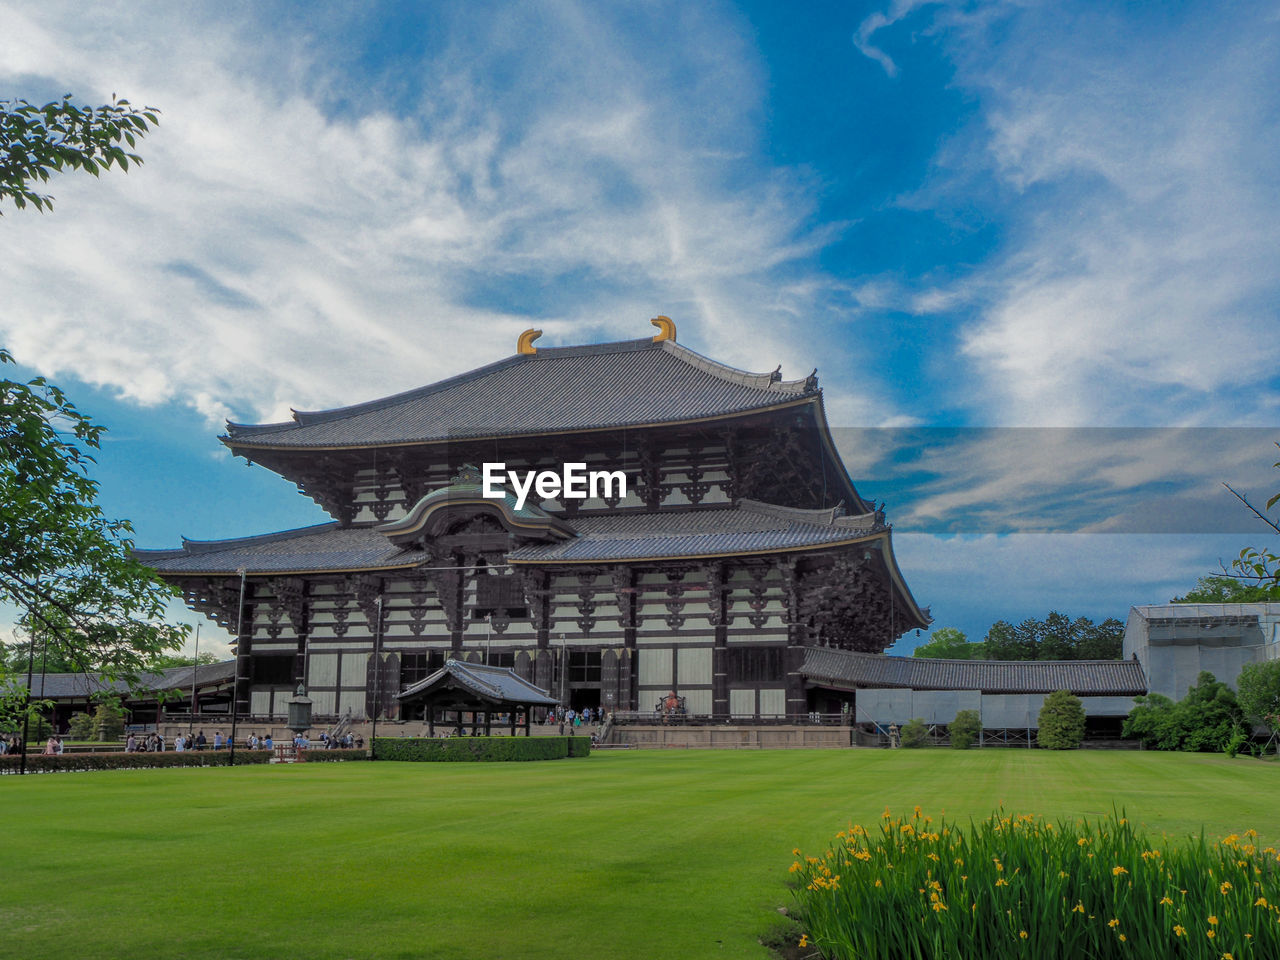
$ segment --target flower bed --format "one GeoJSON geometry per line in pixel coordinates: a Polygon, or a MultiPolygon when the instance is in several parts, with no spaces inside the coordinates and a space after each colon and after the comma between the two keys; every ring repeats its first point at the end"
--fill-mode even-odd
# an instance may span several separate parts
{"type": "Polygon", "coordinates": [[[1253,830],[1212,845],[1203,839],[1180,845],[1148,837],[1119,814],[1095,821],[1049,822],[1030,815],[1010,816],[1000,812],[964,827],[924,816],[918,806],[911,818],[893,818],[887,810],[877,828],[850,827],[820,856],[797,855],[790,869],[798,881],[797,900],[805,935],[800,946],[815,946],[826,958],[1036,958],[1193,958],[1207,960],[1280,957],[1280,858],[1274,848],[1257,849],[1253,830]]]}

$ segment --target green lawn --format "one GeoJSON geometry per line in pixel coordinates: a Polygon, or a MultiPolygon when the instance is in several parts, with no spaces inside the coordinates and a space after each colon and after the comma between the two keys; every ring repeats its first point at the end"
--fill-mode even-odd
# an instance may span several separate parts
{"type": "Polygon", "coordinates": [[[1062,817],[1107,813],[1114,803],[1156,832],[1225,834],[1255,827],[1267,844],[1280,842],[1279,764],[1214,756],[1127,752],[986,751],[645,751],[598,753],[586,759],[528,763],[353,763],[262,767],[120,771],[0,778],[0,903],[3,907],[0,956],[30,958],[420,958],[634,958],[769,957],[756,940],[791,900],[786,883],[793,846],[814,849],[850,820],[875,821],[885,806],[907,811],[918,802],[932,814],[983,815],[995,807],[1062,817]]]}

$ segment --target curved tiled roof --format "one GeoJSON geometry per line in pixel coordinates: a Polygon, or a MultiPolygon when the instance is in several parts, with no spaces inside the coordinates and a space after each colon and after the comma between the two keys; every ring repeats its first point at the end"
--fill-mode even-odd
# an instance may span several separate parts
{"type": "MultiPolygon", "coordinates": [[[[138,683],[131,686],[122,680],[108,680],[98,673],[51,673],[43,675],[35,674],[32,680],[32,697],[39,699],[85,699],[101,693],[119,693],[190,689],[194,667],[180,666],[141,675],[138,683]]],[[[209,664],[202,664],[194,668],[196,686],[206,686],[231,681],[235,672],[235,660],[209,664]]]]}
{"type": "MultiPolygon", "coordinates": [[[[681,512],[638,513],[629,511],[575,518],[569,530],[576,530],[577,536],[545,544],[531,544],[511,550],[507,559],[522,563],[554,563],[584,561],[613,561],[777,552],[853,541],[886,533],[873,514],[845,518],[833,509],[805,510],[742,500],[737,506],[681,512]]],[[[171,550],[136,550],[136,558],[162,573],[179,575],[228,574],[244,569],[249,574],[395,569],[413,566],[427,561],[422,550],[397,548],[378,527],[341,527],[335,522],[255,537],[218,541],[185,541],[182,548],[171,550]]]]}
{"type": "Polygon", "coordinates": [[[515,356],[440,382],[386,398],[352,406],[316,412],[295,412],[293,422],[256,425],[229,423],[225,441],[232,449],[364,447],[608,428],[696,420],[763,409],[817,395],[816,377],[784,382],[772,374],[752,374],[719,364],[673,342],[644,339],[595,345],[539,349],[536,354],[515,356]]]}
{"type": "Polygon", "coordinates": [[[396,546],[375,529],[367,527],[342,528],[335,522],[252,537],[217,541],[184,541],[182,548],[169,550],[135,550],[134,554],[138,560],[162,573],[188,575],[207,573],[226,575],[242,569],[251,574],[390,569],[412,566],[424,561],[427,557],[421,550],[407,550],[396,546]]]}
{"type": "Polygon", "coordinates": [[[1147,693],[1147,682],[1141,666],[1136,660],[1100,661],[987,661],[949,660],[864,654],[830,648],[807,647],[801,673],[812,681],[843,687],[889,687],[922,690],[979,690],[985,693],[1027,694],[1052,692],[1065,689],[1077,695],[1133,696],[1147,693]]]}
{"type": "Polygon", "coordinates": [[[582,517],[573,520],[579,537],[553,543],[529,545],[513,550],[507,558],[515,563],[537,563],[618,561],[778,552],[855,541],[884,531],[871,514],[854,517],[840,517],[834,509],[814,510],[780,507],[744,499],[737,506],[680,513],[619,514],[582,517]]]}
{"type": "Polygon", "coordinates": [[[512,669],[465,662],[451,659],[429,676],[414,684],[398,695],[399,700],[412,700],[428,695],[437,688],[444,686],[460,687],[478,698],[498,703],[507,703],[525,706],[554,706],[560,702],[545,691],[520,677],[512,669]]]}

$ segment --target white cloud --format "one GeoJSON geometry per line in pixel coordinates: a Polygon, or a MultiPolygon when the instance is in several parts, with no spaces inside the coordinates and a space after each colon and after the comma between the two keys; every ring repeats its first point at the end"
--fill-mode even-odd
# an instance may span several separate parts
{"type": "Polygon", "coordinates": [[[980,196],[989,215],[1000,210],[1003,248],[956,285],[917,297],[917,310],[948,310],[967,300],[978,315],[962,335],[963,352],[982,385],[977,398],[987,422],[1036,425],[1272,423],[1279,407],[1274,377],[1280,350],[1275,334],[1280,283],[1280,197],[1274,186],[1274,160],[1280,142],[1280,56],[1275,18],[1256,7],[1239,7],[1226,19],[1206,10],[1007,3],[966,11],[932,8],[912,21],[912,30],[925,29],[954,64],[954,84],[976,103],[975,119],[939,150],[933,180],[905,202],[915,207],[962,206],[980,196]]]}
{"type": "Polygon", "coordinates": [[[162,125],[140,144],[146,164],[127,176],[59,177],[49,185],[57,200],[53,215],[6,214],[0,240],[0,282],[6,293],[0,336],[20,360],[54,375],[70,373],[141,403],[185,402],[211,418],[287,419],[289,408],[321,408],[406,389],[511,353],[519,330],[537,324],[551,343],[646,336],[650,315],[673,315],[688,345],[749,368],[782,360],[787,376],[806,374],[822,344],[792,342],[785,325],[820,308],[826,284],[805,261],[832,236],[810,225],[815,200],[798,172],[753,167],[755,123],[765,89],[759,69],[732,19],[679,6],[652,14],[679,20],[659,58],[590,9],[565,3],[456,26],[449,45],[400,80],[422,97],[402,112],[373,104],[354,115],[331,106],[335,90],[358,104],[375,93],[328,67],[325,44],[160,6],[74,9],[74,17],[8,9],[0,49],[0,79],[43,78],[88,100],[118,92],[162,108],[162,125]]]}

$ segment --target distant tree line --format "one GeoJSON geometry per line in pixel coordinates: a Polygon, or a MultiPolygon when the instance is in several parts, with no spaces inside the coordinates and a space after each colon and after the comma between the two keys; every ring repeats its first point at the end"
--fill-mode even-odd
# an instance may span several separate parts
{"type": "Polygon", "coordinates": [[[945,627],[933,632],[928,643],[918,646],[913,653],[915,657],[949,659],[1027,661],[1034,660],[1104,660],[1121,658],[1124,624],[1113,617],[1096,624],[1086,616],[1073,619],[1062,613],[1052,612],[1043,621],[1029,618],[1016,625],[1004,620],[994,622],[981,642],[969,642],[964,632],[952,627],[945,627]]]}

